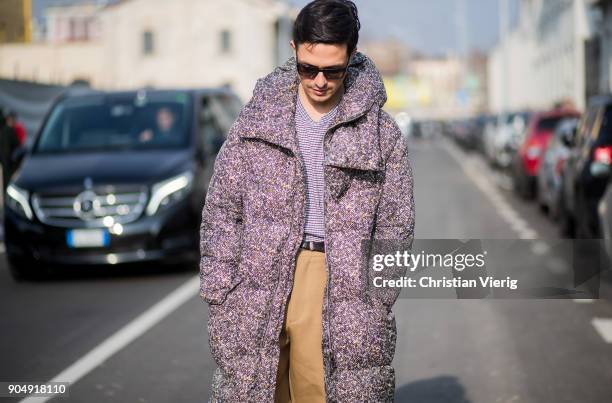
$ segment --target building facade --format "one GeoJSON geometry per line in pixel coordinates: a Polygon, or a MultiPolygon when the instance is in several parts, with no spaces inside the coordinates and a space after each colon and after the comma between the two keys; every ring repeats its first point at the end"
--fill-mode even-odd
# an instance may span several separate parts
{"type": "Polygon", "coordinates": [[[596,72],[599,78],[597,85],[598,92],[604,94],[612,93],[612,0],[591,0],[592,6],[599,11],[600,15],[599,23],[596,30],[596,37],[593,42],[599,58],[599,62],[596,68],[596,72]]]}
{"type": "Polygon", "coordinates": [[[96,4],[60,7],[49,10],[47,24],[47,42],[23,45],[13,44],[0,46],[0,77],[65,85],[77,80],[83,80],[100,89],[132,89],[145,86],[168,87],[192,87],[229,85],[244,100],[249,99],[257,79],[269,72],[292,54],[289,44],[292,21],[298,13],[283,2],[272,0],[229,0],[221,2],[213,0],[125,0],[100,7],[96,4]]]}
{"type": "Polygon", "coordinates": [[[32,29],[31,24],[31,0],[0,0],[0,44],[9,43],[22,43],[30,41],[32,29]]]}
{"type": "Polygon", "coordinates": [[[386,40],[364,40],[359,48],[371,57],[383,76],[387,95],[385,109],[392,113],[407,112],[413,117],[420,119],[457,118],[480,113],[486,108],[487,56],[474,51],[464,57],[454,54],[434,56],[426,55],[412,49],[403,42],[394,38],[386,40]]]}
{"type": "Polygon", "coordinates": [[[579,109],[584,109],[589,95],[587,89],[588,40],[594,35],[594,27],[589,0],[521,0],[519,16],[517,25],[491,52],[489,60],[489,104],[491,111],[498,112],[516,110],[526,108],[545,109],[562,100],[570,100],[579,109]]]}
{"type": "Polygon", "coordinates": [[[101,38],[101,22],[99,16],[104,7],[103,3],[86,3],[84,4],[79,4],[68,7],[49,7],[46,12],[45,36],[46,42],[53,44],[57,44],[73,42],[84,42],[99,41],[101,38]]]}

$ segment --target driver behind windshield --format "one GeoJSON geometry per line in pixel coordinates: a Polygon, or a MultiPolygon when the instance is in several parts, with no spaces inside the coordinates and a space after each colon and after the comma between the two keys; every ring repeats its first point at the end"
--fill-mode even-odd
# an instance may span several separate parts
{"type": "Polygon", "coordinates": [[[179,138],[180,134],[176,124],[176,115],[167,107],[162,107],[157,110],[155,123],[155,127],[151,129],[147,128],[140,133],[138,138],[139,142],[148,144],[157,143],[167,143],[176,142],[179,138]]]}

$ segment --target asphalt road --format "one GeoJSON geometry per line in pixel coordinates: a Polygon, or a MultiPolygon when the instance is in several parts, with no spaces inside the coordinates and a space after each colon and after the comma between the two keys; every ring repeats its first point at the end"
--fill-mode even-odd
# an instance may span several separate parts
{"type": "MultiPolygon", "coordinates": [[[[0,381],[49,381],[62,372],[76,380],[69,388],[70,397],[49,400],[55,402],[207,402],[214,365],[209,352],[206,329],[207,306],[197,295],[197,267],[143,268],[128,270],[113,267],[106,273],[74,274],[43,282],[15,283],[10,277],[2,254],[0,270],[0,358],[0,381]]],[[[394,366],[396,370],[396,401],[428,403],[567,402],[612,402],[612,339],[609,328],[612,317],[612,293],[607,282],[602,285],[600,299],[588,301],[560,300],[513,300],[399,299],[394,308],[397,320],[398,338],[394,366]]],[[[416,238],[490,238],[509,239],[528,238],[557,239],[555,225],[540,214],[536,206],[519,200],[508,191],[504,179],[490,170],[478,156],[467,154],[444,140],[412,142],[411,155],[415,178],[416,238]]],[[[20,401],[16,397],[2,401],[20,401]]]]}

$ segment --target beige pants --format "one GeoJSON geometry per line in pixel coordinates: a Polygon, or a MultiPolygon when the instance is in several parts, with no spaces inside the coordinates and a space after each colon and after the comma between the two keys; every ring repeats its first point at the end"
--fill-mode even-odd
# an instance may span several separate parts
{"type": "Polygon", "coordinates": [[[275,403],[325,403],[324,373],[322,349],[322,312],[324,292],[327,282],[327,274],[325,264],[325,253],[300,248],[297,258],[293,286],[280,336],[280,358],[278,370],[275,403]]]}

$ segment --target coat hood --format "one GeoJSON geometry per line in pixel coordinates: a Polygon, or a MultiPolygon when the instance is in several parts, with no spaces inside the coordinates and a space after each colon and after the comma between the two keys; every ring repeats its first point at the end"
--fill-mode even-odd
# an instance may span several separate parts
{"type": "MultiPolygon", "coordinates": [[[[291,56],[283,65],[277,67],[265,77],[258,79],[251,99],[242,110],[238,119],[242,123],[241,138],[257,138],[295,151],[298,145],[294,135],[295,129],[294,117],[298,93],[299,77],[297,73],[295,56],[291,56]]],[[[356,51],[350,61],[345,82],[345,92],[340,101],[335,119],[332,126],[351,121],[365,114],[372,114],[373,123],[377,124],[378,112],[388,99],[382,77],[372,60],[363,53],[356,51]]],[[[377,134],[371,124],[361,130],[354,130],[352,141],[362,143],[358,151],[370,154],[370,159],[358,161],[353,157],[336,153],[337,165],[358,168],[374,168],[380,165],[380,151],[372,148],[378,146],[377,134]]],[[[330,156],[333,163],[335,156],[330,156]]]]}

